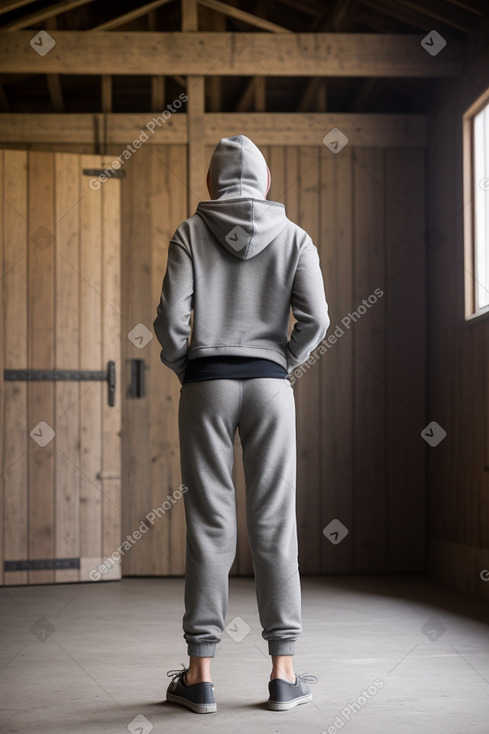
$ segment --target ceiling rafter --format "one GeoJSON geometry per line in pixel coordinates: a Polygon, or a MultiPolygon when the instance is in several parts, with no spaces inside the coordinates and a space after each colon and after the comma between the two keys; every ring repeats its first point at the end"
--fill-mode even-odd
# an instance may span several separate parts
{"type": "Polygon", "coordinates": [[[451,4],[459,7],[469,12],[482,17],[484,13],[480,6],[479,0],[473,0],[473,2],[467,2],[467,0],[447,0],[447,2],[451,4]]]}
{"type": "MultiPolygon", "coordinates": [[[[344,32],[350,29],[354,13],[358,4],[358,0],[336,0],[335,6],[322,15],[313,25],[312,30],[317,31],[334,30],[337,32],[344,32]]],[[[322,84],[318,84],[317,78],[311,78],[308,82],[305,90],[300,99],[297,107],[297,111],[304,111],[310,106],[311,102],[315,95],[317,99],[317,106],[320,111],[326,111],[327,88],[327,84],[326,80],[321,80],[322,84]]]]}
{"type": "Polygon", "coordinates": [[[94,2],[94,0],[61,0],[63,1],[47,7],[48,8],[41,9],[21,18],[7,23],[2,26],[0,30],[9,30],[11,31],[23,29],[59,15],[89,3],[94,2]]]}
{"type": "Polygon", "coordinates": [[[219,0],[197,0],[198,4],[217,11],[223,14],[261,29],[277,33],[293,33],[288,29],[283,27],[258,16],[231,6],[219,0]]]}
{"type": "Polygon", "coordinates": [[[279,0],[280,4],[287,6],[313,17],[321,17],[324,13],[324,2],[321,0],[315,0],[312,2],[310,0],[306,3],[302,0],[279,0]]]}
{"type": "Polygon", "coordinates": [[[470,32],[471,27],[467,18],[463,23],[460,12],[452,10],[446,7],[446,1],[441,5],[437,2],[435,5],[432,0],[430,6],[425,2],[414,2],[411,0],[398,0],[399,3],[436,21],[452,27],[464,33],[470,32]]]}
{"type": "Polygon", "coordinates": [[[36,0],[6,0],[0,8],[0,15],[2,15],[25,6],[33,3],[36,0]]]}
{"type": "Polygon", "coordinates": [[[310,31],[317,32],[331,31],[342,32],[346,32],[350,29],[354,14],[359,4],[359,0],[336,0],[332,10],[330,7],[313,25],[310,31]]]}
{"type": "Polygon", "coordinates": [[[168,4],[175,0],[152,0],[154,1],[141,6],[140,6],[128,12],[96,26],[90,29],[90,31],[104,31],[113,29],[130,22],[138,18],[148,14],[158,8],[168,4]]]}
{"type": "MultiPolygon", "coordinates": [[[[47,74],[46,76],[49,94],[53,111],[56,112],[64,112],[64,102],[59,74],[47,74]]],[[[46,28],[54,31],[57,27],[57,18],[54,16],[46,20],[46,28]]]]}
{"type": "Polygon", "coordinates": [[[390,17],[405,25],[418,29],[425,32],[432,30],[432,21],[421,13],[413,11],[398,3],[393,4],[388,0],[362,0],[364,5],[374,10],[382,15],[390,17]]]}

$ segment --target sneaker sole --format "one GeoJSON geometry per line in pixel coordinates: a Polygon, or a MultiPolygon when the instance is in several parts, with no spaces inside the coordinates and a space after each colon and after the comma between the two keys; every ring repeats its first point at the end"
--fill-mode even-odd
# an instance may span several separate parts
{"type": "Polygon", "coordinates": [[[312,699],[312,694],[307,694],[307,695],[285,702],[268,701],[268,709],[275,711],[284,711],[292,709],[301,704],[309,703],[312,699]]]}
{"type": "Polygon", "coordinates": [[[217,707],[216,703],[211,703],[203,704],[195,703],[183,697],[173,694],[169,693],[166,698],[169,702],[183,705],[190,709],[196,713],[202,714],[215,712],[217,711],[217,707]]]}

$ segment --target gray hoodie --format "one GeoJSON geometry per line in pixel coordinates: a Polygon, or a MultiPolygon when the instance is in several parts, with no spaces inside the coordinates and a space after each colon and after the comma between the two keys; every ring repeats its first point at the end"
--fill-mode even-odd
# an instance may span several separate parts
{"type": "Polygon", "coordinates": [[[283,204],[266,200],[270,173],[263,155],[250,139],[242,135],[221,139],[214,152],[209,166],[208,183],[212,200],[200,202],[194,215],[185,220],[176,230],[169,244],[167,268],[153,328],[161,347],[160,360],[176,373],[182,384],[188,360],[200,357],[232,355],[264,358],[282,365],[289,372],[307,360],[311,352],[325,336],[330,322],[317,249],[306,232],[287,218],[283,204]],[[290,339],[288,335],[290,307],[296,320],[290,339]],[[193,309],[192,334],[190,323],[193,309]]]}

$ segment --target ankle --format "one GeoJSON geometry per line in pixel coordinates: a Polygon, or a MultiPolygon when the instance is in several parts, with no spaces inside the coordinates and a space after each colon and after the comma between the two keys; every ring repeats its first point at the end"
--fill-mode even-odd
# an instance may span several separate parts
{"type": "Polygon", "coordinates": [[[184,677],[184,681],[189,685],[202,682],[212,682],[210,670],[210,658],[202,658],[190,657],[188,669],[184,677]]]}
{"type": "Polygon", "coordinates": [[[293,667],[292,656],[288,655],[286,656],[272,656],[272,671],[270,679],[279,678],[295,684],[295,675],[293,667]]]}

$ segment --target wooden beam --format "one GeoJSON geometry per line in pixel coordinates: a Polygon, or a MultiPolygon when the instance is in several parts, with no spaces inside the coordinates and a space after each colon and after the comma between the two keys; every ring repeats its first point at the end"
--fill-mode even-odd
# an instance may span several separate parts
{"type": "MultiPolygon", "coordinates": [[[[349,139],[349,145],[356,147],[423,147],[427,145],[427,118],[423,115],[373,114],[276,113],[204,113],[199,133],[200,138],[208,145],[223,137],[244,133],[261,145],[309,145],[322,146],[322,138],[333,128],[341,129],[349,139]]],[[[5,113],[0,115],[0,145],[6,143],[30,143],[34,144],[73,143],[95,144],[97,140],[97,129],[102,130],[104,114],[41,114],[5,113]]],[[[188,143],[187,114],[175,113],[163,125],[154,124],[155,113],[106,114],[107,132],[106,143],[121,145],[121,153],[124,146],[133,142],[142,131],[148,138],[143,145],[164,144],[183,144],[188,143]]],[[[192,103],[197,106],[201,104],[194,93],[192,103]]]]}
{"type": "Polygon", "coordinates": [[[266,76],[255,76],[254,79],[254,108],[256,112],[266,112],[266,76]]]}
{"type": "Polygon", "coordinates": [[[448,7],[445,1],[435,4],[434,0],[430,0],[430,3],[423,2],[419,3],[411,0],[398,0],[399,3],[410,9],[422,14],[435,21],[454,28],[464,33],[469,33],[472,27],[467,15],[461,12],[448,7]]]}
{"type": "Polygon", "coordinates": [[[307,113],[303,114],[291,113],[223,113],[219,114],[207,113],[205,117],[205,139],[209,144],[223,136],[233,136],[241,133],[249,136],[255,143],[263,145],[310,145],[323,146],[323,137],[333,128],[339,128],[349,139],[349,145],[356,147],[423,147],[427,145],[427,124],[425,115],[407,115],[373,114],[366,115],[350,114],[307,113]]]}
{"type": "MultiPolygon", "coordinates": [[[[200,30],[208,32],[226,32],[226,17],[222,14],[205,7],[200,7],[199,16],[200,30]]],[[[218,76],[212,76],[207,79],[206,89],[208,93],[207,105],[209,110],[213,112],[218,112],[222,111],[222,79],[218,76]]]]}
{"type": "Polygon", "coordinates": [[[461,8],[466,11],[474,14],[478,16],[484,16],[484,11],[482,7],[480,7],[480,0],[472,0],[472,2],[468,2],[465,0],[446,0],[451,4],[461,8]]]}
{"type": "MultiPolygon", "coordinates": [[[[203,136],[204,127],[205,95],[205,77],[201,75],[189,76],[187,78],[187,129],[188,141],[187,164],[187,198],[189,214],[193,214],[199,201],[208,198],[205,186],[205,144],[203,136]]],[[[198,31],[198,8],[196,0],[181,0],[182,12],[182,32],[187,32],[190,37],[198,31]]]]}
{"type": "Polygon", "coordinates": [[[229,5],[219,0],[198,0],[199,4],[214,10],[223,14],[267,31],[278,33],[291,33],[292,31],[269,21],[265,19],[229,5]]]}
{"type": "Polygon", "coordinates": [[[335,0],[333,7],[328,9],[322,15],[313,25],[311,29],[312,32],[349,32],[354,15],[360,0],[335,0]]]}
{"type": "Polygon", "coordinates": [[[4,112],[7,112],[10,108],[9,102],[3,87],[4,86],[0,85],[0,110],[4,112]]]}
{"type": "Polygon", "coordinates": [[[313,77],[308,82],[297,107],[297,112],[304,112],[308,110],[313,102],[316,101],[315,110],[318,111],[326,111],[326,89],[324,80],[318,77],[313,77]]]}
{"type": "Polygon", "coordinates": [[[0,8],[0,15],[5,14],[19,8],[33,3],[36,0],[5,0],[0,8]]]}
{"type": "Polygon", "coordinates": [[[181,0],[181,28],[182,32],[194,32],[198,30],[198,8],[196,0],[181,0]]]}
{"type": "MultiPolygon", "coordinates": [[[[56,112],[63,112],[64,108],[64,104],[61,86],[60,79],[58,74],[47,74],[46,78],[53,111],[56,112]]],[[[57,20],[55,16],[46,19],[45,25],[46,29],[52,31],[57,29],[57,20]]]]}
{"type": "Polygon", "coordinates": [[[389,0],[363,0],[363,5],[376,11],[379,13],[390,17],[404,25],[408,25],[419,28],[421,31],[426,32],[432,29],[433,23],[424,15],[418,12],[413,11],[398,3],[393,3],[389,0]]]}
{"type": "MultiPolygon", "coordinates": [[[[43,114],[35,115],[15,113],[0,115],[0,140],[5,143],[10,142],[27,143],[31,141],[37,143],[87,143],[93,145],[99,141],[100,134],[96,132],[104,129],[104,115],[100,113],[92,114],[43,114]]],[[[126,145],[137,139],[142,130],[149,139],[144,144],[187,143],[186,114],[174,114],[163,124],[159,125],[151,121],[156,117],[154,111],[143,114],[106,114],[107,134],[106,143],[126,145]],[[146,124],[155,125],[153,130],[146,128],[146,124]]]]}
{"type": "Polygon", "coordinates": [[[136,8],[135,9],[92,28],[91,31],[107,31],[119,27],[151,12],[156,9],[173,1],[174,0],[154,0],[154,1],[136,8]]]}
{"type": "Polygon", "coordinates": [[[255,78],[253,77],[248,80],[248,81],[242,94],[237,103],[235,107],[237,113],[245,112],[251,109],[254,98],[255,84],[255,78]]]}
{"type": "Polygon", "coordinates": [[[381,91],[378,78],[368,78],[362,82],[362,84],[358,93],[353,100],[351,106],[351,112],[364,112],[365,108],[375,100],[380,95],[381,91]]]}
{"type": "Polygon", "coordinates": [[[63,112],[64,108],[64,104],[61,86],[59,76],[58,74],[48,74],[46,77],[50,99],[51,99],[52,108],[54,112],[63,112]]]}
{"type": "Polygon", "coordinates": [[[321,17],[324,11],[324,7],[323,2],[314,3],[310,0],[306,3],[302,0],[279,0],[281,4],[299,11],[305,14],[309,15],[313,17],[321,17]]]}
{"type": "Polygon", "coordinates": [[[463,67],[462,46],[453,39],[438,56],[431,56],[421,47],[419,34],[295,34],[293,44],[286,33],[155,33],[143,32],[121,33],[62,31],[55,33],[56,44],[44,57],[34,53],[30,45],[32,31],[0,32],[0,73],[14,73],[21,69],[23,73],[113,74],[143,75],[162,74],[166,75],[281,76],[329,76],[440,77],[461,75],[463,67]]]}
{"type": "Polygon", "coordinates": [[[102,75],[101,80],[101,111],[104,113],[112,113],[112,77],[109,75],[102,75]]]}
{"type": "Polygon", "coordinates": [[[151,76],[151,104],[153,111],[162,111],[164,106],[165,98],[165,77],[161,76],[151,76]]]}
{"type": "Polygon", "coordinates": [[[189,77],[187,109],[188,149],[188,208],[189,214],[193,214],[199,201],[208,198],[205,183],[206,174],[205,167],[205,147],[204,132],[205,128],[204,113],[204,77],[200,76],[189,77]]]}
{"type": "Polygon", "coordinates": [[[33,25],[37,25],[43,21],[74,9],[80,6],[85,5],[95,0],[63,0],[63,1],[34,12],[28,15],[6,24],[2,26],[1,30],[8,30],[10,31],[19,30],[33,25]]]}

